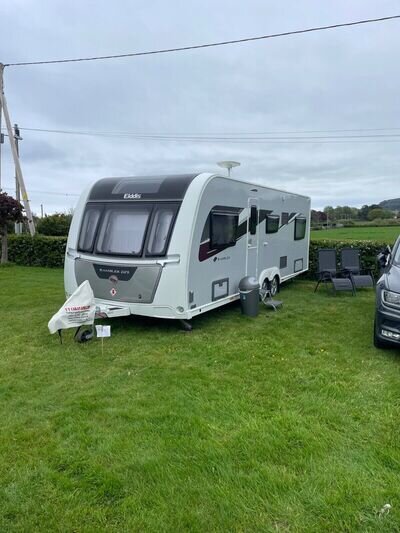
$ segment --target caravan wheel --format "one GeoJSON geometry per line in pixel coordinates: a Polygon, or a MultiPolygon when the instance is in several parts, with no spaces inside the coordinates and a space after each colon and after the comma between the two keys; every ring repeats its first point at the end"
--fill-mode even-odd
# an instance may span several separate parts
{"type": "Polygon", "coordinates": [[[279,280],[278,276],[275,276],[272,280],[272,281],[267,280],[268,285],[268,289],[272,298],[276,296],[279,291],[279,280]]]}

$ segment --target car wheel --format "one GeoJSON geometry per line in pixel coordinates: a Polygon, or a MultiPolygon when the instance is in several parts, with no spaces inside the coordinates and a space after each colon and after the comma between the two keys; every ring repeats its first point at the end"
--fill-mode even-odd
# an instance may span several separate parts
{"type": "Polygon", "coordinates": [[[384,341],[380,339],[377,333],[377,327],[376,318],[374,322],[374,327],[373,342],[375,347],[380,349],[387,348],[388,344],[384,341]]]}

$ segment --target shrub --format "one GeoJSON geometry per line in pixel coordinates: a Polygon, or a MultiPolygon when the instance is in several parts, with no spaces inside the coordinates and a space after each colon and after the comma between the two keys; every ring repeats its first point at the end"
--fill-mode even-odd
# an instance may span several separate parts
{"type": "Polygon", "coordinates": [[[9,238],[9,260],[19,265],[53,267],[63,267],[64,263],[64,257],[67,239],[66,237],[50,237],[37,235],[33,238],[27,234],[21,235],[11,235],[9,238]]]}
{"type": "Polygon", "coordinates": [[[1,248],[1,263],[4,264],[8,262],[8,228],[10,223],[23,221],[24,217],[22,204],[12,197],[7,194],[0,191],[0,226],[1,248]]]}
{"type": "MultiPolygon", "coordinates": [[[[24,235],[11,235],[9,238],[9,260],[17,264],[30,266],[63,267],[67,238],[65,237],[50,237],[38,235],[32,238],[28,234],[24,235]]],[[[336,248],[339,261],[340,257],[340,250],[345,247],[352,247],[359,248],[361,253],[361,262],[362,268],[371,268],[377,275],[378,271],[376,257],[379,252],[388,245],[392,245],[392,242],[370,241],[364,240],[358,241],[318,240],[310,242],[310,264],[308,276],[315,276],[317,265],[317,250],[320,248],[336,248]]]]}
{"type": "Polygon", "coordinates": [[[38,233],[48,236],[67,236],[71,222],[72,218],[72,214],[60,213],[56,213],[52,215],[47,215],[43,218],[39,219],[37,223],[37,229],[38,233]]]}

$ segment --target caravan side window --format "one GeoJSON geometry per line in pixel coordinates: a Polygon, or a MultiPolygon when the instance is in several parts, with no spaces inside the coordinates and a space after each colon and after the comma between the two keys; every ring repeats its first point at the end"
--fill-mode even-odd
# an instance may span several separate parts
{"type": "Polygon", "coordinates": [[[289,213],[287,212],[282,212],[281,217],[281,224],[284,225],[288,224],[289,218],[289,213]]]}
{"type": "Polygon", "coordinates": [[[266,233],[269,234],[278,232],[280,219],[279,215],[267,215],[266,220],[266,233]]]}
{"type": "Polygon", "coordinates": [[[299,240],[304,239],[306,232],[306,218],[304,217],[299,217],[295,219],[295,223],[294,238],[295,240],[299,240]]]}
{"type": "Polygon", "coordinates": [[[210,243],[212,248],[218,248],[230,246],[234,246],[236,244],[236,240],[238,223],[238,214],[234,213],[219,211],[212,211],[210,221],[210,232],[211,236],[210,243]]]}

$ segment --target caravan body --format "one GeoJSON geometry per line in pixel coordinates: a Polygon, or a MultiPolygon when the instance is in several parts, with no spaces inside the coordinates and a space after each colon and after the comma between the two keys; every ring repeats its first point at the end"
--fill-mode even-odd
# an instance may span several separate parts
{"type": "Polygon", "coordinates": [[[174,319],[188,319],[237,299],[239,282],[245,275],[256,276],[261,286],[269,285],[273,292],[277,285],[307,270],[308,266],[310,215],[310,198],[210,173],[201,174],[100,179],[83,193],[75,210],[68,239],[65,262],[65,288],[68,296],[85,280],[89,281],[94,293],[99,315],[111,317],[133,314],[174,319]]]}

